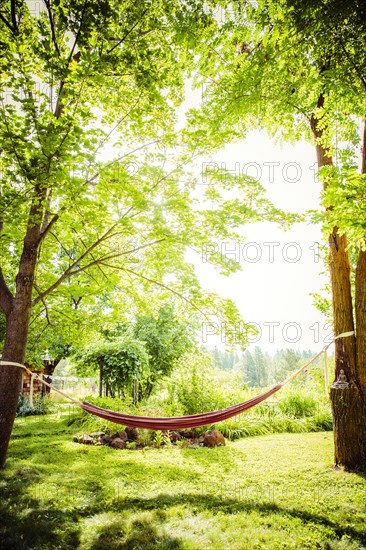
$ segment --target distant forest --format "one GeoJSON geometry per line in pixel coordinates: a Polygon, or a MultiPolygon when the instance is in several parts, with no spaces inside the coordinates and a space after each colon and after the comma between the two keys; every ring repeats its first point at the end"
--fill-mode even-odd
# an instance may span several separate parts
{"type": "Polygon", "coordinates": [[[275,382],[280,382],[299,366],[316,355],[316,352],[309,350],[302,351],[289,349],[279,349],[272,357],[268,352],[264,352],[258,345],[251,351],[247,350],[241,354],[234,352],[221,351],[216,347],[208,352],[212,355],[215,367],[226,370],[233,370],[242,371],[243,375],[243,382],[249,387],[264,387],[275,382]]]}

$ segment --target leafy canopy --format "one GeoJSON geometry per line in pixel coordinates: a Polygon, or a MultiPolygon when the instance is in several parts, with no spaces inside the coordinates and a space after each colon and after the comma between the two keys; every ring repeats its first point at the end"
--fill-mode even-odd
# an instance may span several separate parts
{"type": "MultiPolygon", "coordinates": [[[[195,49],[200,31],[216,23],[205,12],[201,3],[187,1],[127,2],[110,1],[97,2],[60,0],[52,4],[46,0],[35,14],[25,2],[1,2],[0,86],[2,116],[0,122],[1,155],[0,230],[1,274],[13,294],[27,229],[39,226],[41,238],[34,281],[30,343],[36,350],[45,345],[55,332],[60,331],[63,344],[69,344],[64,328],[72,324],[72,339],[78,338],[83,318],[92,319],[97,313],[100,318],[112,312],[111,296],[124,295],[115,302],[123,303],[122,316],[132,305],[135,313],[172,294],[180,298],[189,308],[203,316],[215,314],[225,323],[236,323],[241,319],[233,304],[202,292],[193,268],[184,258],[188,246],[200,253],[202,246],[223,235],[223,221],[230,206],[219,194],[213,206],[197,206],[194,194],[199,178],[187,172],[186,165],[192,158],[179,147],[179,136],[175,130],[176,106],[182,101],[184,76],[192,69],[195,49]]],[[[246,208],[240,207],[233,226],[247,219],[246,208]]],[[[241,343],[245,343],[248,329],[244,323],[241,343]]],[[[219,267],[225,263],[220,257],[212,262],[219,267]]],[[[230,228],[225,228],[224,235],[230,235],[230,228]]],[[[246,202],[244,189],[240,201],[246,202]]],[[[239,266],[230,265],[230,272],[239,266]]]]}

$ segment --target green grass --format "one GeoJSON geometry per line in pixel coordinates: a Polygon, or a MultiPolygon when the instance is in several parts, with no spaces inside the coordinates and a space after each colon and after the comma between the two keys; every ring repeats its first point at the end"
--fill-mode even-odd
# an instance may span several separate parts
{"type": "Polygon", "coordinates": [[[64,417],[47,416],[17,419],[6,468],[0,475],[0,550],[47,549],[202,549],[232,550],[239,549],[366,549],[366,477],[332,470],[332,432],[269,435],[228,442],[226,446],[213,449],[170,448],[119,451],[108,447],[88,447],[72,442],[73,427],[67,427],[64,417]]]}

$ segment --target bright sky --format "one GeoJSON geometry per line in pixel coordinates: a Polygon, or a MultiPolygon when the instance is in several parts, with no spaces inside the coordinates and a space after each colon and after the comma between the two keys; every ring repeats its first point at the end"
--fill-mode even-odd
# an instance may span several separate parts
{"type": "MultiPolygon", "coordinates": [[[[221,276],[204,261],[204,256],[195,262],[203,287],[234,300],[245,320],[254,324],[260,329],[260,335],[249,349],[257,345],[273,354],[277,348],[311,349],[320,350],[328,340],[331,331],[324,318],[312,304],[310,293],[319,292],[326,282],[326,275],[319,275],[325,269],[317,253],[319,244],[323,242],[320,227],[304,223],[294,225],[287,233],[269,222],[247,226],[244,231],[247,241],[245,245],[231,246],[225,242],[221,244],[221,252],[240,259],[243,270],[228,277],[221,276]]],[[[229,145],[222,151],[212,157],[213,161],[229,170],[246,173],[258,178],[267,191],[267,195],[275,205],[285,210],[300,212],[319,207],[320,184],[316,180],[315,148],[306,143],[277,145],[264,133],[252,132],[245,141],[229,145]]],[[[205,324],[202,331],[203,342],[209,347],[216,345],[223,347],[224,335],[220,338],[213,336],[210,328],[205,324]]]]}

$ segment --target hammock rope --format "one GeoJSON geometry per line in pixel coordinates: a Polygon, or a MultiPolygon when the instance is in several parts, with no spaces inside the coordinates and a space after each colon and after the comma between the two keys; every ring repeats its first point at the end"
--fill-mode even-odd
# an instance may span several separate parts
{"type": "MultiPolygon", "coordinates": [[[[151,417],[130,415],[105,409],[92,404],[86,401],[81,402],[53,386],[37,374],[36,377],[39,381],[57,393],[70,400],[76,405],[81,407],[85,411],[108,421],[127,426],[141,428],[156,430],[175,430],[198,427],[217,423],[235,416],[251,408],[267,399],[278,391],[302,372],[324,353],[325,355],[331,343],[340,338],[345,338],[354,335],[354,331],[343,333],[337,336],[320,351],[319,353],[298,369],[282,382],[277,384],[270,389],[250,399],[238,404],[228,407],[224,409],[210,412],[178,417],[151,417]]],[[[15,362],[5,361],[0,361],[0,366],[13,366],[22,368],[32,375],[35,374],[24,365],[15,362]]]]}

